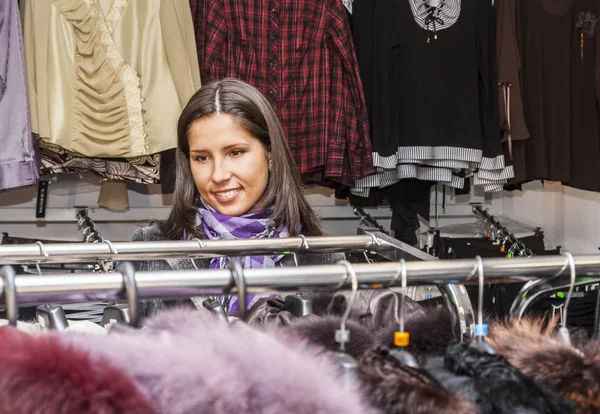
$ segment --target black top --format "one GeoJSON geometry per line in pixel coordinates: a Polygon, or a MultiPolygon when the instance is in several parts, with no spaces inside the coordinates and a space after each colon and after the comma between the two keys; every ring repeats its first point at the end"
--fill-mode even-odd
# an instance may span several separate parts
{"type": "MultiPolygon", "coordinates": [[[[495,10],[490,0],[443,0],[440,6],[442,11],[427,19],[427,7],[413,9],[413,5],[422,4],[421,0],[354,0],[353,34],[370,120],[375,165],[394,173],[397,179],[414,178],[443,181],[456,187],[462,187],[463,181],[458,179],[457,171],[480,169],[474,184],[488,185],[488,191],[495,182],[496,187],[512,174],[512,168],[505,168],[504,155],[500,140],[495,39],[495,10]]],[[[392,184],[389,173],[380,185],[392,184]]]]}

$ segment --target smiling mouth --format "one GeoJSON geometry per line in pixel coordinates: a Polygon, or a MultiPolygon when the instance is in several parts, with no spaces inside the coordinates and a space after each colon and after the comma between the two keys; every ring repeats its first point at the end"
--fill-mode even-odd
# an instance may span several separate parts
{"type": "Polygon", "coordinates": [[[218,191],[213,193],[216,199],[221,202],[226,202],[234,200],[240,193],[242,189],[240,188],[235,188],[237,189],[233,189],[222,191],[218,191]]]}

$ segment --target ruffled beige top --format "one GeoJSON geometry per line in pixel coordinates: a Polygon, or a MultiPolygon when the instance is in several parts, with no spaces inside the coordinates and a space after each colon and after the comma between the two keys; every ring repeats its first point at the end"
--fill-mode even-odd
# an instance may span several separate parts
{"type": "Polygon", "coordinates": [[[200,86],[200,79],[192,20],[188,0],[26,0],[23,4],[25,49],[31,110],[32,129],[44,141],[88,157],[134,157],[155,153],[176,147],[176,124],[182,109],[192,95],[200,86]]]}

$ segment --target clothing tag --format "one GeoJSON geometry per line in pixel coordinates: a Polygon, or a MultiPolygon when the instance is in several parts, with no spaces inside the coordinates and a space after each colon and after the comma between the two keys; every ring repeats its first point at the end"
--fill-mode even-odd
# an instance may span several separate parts
{"type": "Polygon", "coordinates": [[[38,183],[37,195],[36,204],[36,218],[45,218],[46,212],[46,208],[48,192],[48,181],[40,180],[38,183]]]}

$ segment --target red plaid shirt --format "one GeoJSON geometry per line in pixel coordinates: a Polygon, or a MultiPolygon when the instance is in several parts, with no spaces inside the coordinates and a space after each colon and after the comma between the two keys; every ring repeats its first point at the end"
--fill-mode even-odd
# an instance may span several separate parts
{"type": "Polygon", "coordinates": [[[194,17],[202,82],[234,76],[251,84],[265,94],[275,109],[282,124],[297,165],[307,182],[327,183],[331,181],[352,186],[353,180],[374,173],[366,108],[349,25],[342,0],[189,0],[194,17]]]}

